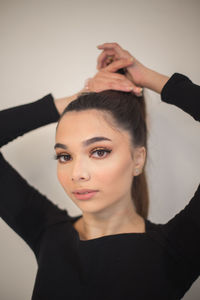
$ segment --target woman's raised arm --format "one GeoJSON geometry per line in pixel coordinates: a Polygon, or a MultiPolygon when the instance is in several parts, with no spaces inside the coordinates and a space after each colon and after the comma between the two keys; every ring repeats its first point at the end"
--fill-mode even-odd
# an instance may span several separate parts
{"type": "Polygon", "coordinates": [[[173,104],[177,106],[183,110],[188,113],[196,120],[200,121],[200,86],[195,84],[187,77],[181,74],[176,73],[171,77],[166,76],[148,68],[141,63],[135,58],[127,51],[122,48],[116,43],[106,43],[97,47],[102,51],[98,58],[97,63],[97,67],[99,70],[109,64],[112,59],[113,61],[124,58],[132,59],[132,64],[126,68],[127,72],[127,77],[134,82],[136,86],[150,89],[156,92],[161,94],[161,99],[169,104],[173,104]]]}
{"type": "Polygon", "coordinates": [[[121,59],[128,59],[132,60],[132,64],[126,68],[128,78],[134,82],[136,86],[148,88],[156,92],[160,93],[162,89],[170,77],[161,74],[150,69],[145,66],[140,62],[126,50],[125,50],[116,43],[105,43],[98,46],[98,49],[102,50],[102,51],[97,60],[97,69],[99,70],[103,68],[111,62],[111,61],[115,61],[121,59]]]}
{"type": "Polygon", "coordinates": [[[60,114],[64,108],[66,106],[73,100],[76,98],[76,95],[57,100],[54,100],[53,96],[50,94],[36,101],[26,104],[17,106],[0,111],[0,147],[1,147],[16,138],[30,131],[45,125],[58,121],[60,114]]]}
{"type": "MultiPolygon", "coordinates": [[[[64,219],[68,218],[67,212],[61,210],[32,186],[6,161],[0,152],[0,189],[1,193],[0,202],[0,217],[17,233],[26,241],[33,250],[35,250],[36,242],[39,236],[46,226],[50,225],[49,220],[59,221],[64,218],[64,219]],[[53,218],[48,217],[53,215],[53,218]]],[[[53,98],[50,94],[37,101],[0,111],[0,146],[4,145],[16,138],[32,130],[48,124],[57,121],[59,117],[59,113],[53,98]]],[[[58,105],[60,105],[60,101],[57,101],[58,105]]]]}
{"type": "Polygon", "coordinates": [[[161,99],[167,103],[175,105],[191,115],[195,120],[200,121],[200,86],[197,85],[192,82],[189,78],[184,75],[176,73],[172,75],[172,76],[167,82],[163,88],[161,92],[161,99]]]}

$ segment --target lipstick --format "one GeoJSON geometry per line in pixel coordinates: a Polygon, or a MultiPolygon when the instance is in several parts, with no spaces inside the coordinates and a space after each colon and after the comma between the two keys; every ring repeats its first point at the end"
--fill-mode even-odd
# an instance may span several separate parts
{"type": "Polygon", "coordinates": [[[82,200],[87,200],[91,198],[98,192],[97,190],[85,189],[81,189],[73,191],[73,193],[77,199],[82,200]]]}

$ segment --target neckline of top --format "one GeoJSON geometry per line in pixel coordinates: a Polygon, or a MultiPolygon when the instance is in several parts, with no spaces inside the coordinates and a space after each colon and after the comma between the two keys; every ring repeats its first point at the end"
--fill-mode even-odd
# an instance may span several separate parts
{"type": "Polygon", "coordinates": [[[140,232],[142,233],[136,232],[122,233],[107,235],[96,238],[85,240],[81,240],[79,234],[79,233],[73,225],[73,223],[82,217],[82,215],[79,216],[73,217],[72,216],[71,223],[72,225],[72,229],[75,233],[78,239],[78,242],[81,244],[86,244],[101,241],[107,239],[111,239],[119,237],[128,236],[132,236],[130,237],[137,236],[144,236],[149,232],[149,228],[150,230],[152,224],[150,220],[144,219],[145,225],[145,232],[140,232]]]}

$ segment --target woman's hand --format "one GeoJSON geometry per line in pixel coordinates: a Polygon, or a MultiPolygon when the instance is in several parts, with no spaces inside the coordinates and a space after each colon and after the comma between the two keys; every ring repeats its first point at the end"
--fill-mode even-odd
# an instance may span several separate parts
{"type": "Polygon", "coordinates": [[[54,102],[59,114],[62,114],[63,111],[67,105],[78,97],[81,93],[86,92],[98,92],[111,89],[113,90],[117,90],[126,92],[130,92],[133,91],[136,95],[141,96],[142,89],[135,86],[136,85],[125,76],[117,73],[116,72],[117,70],[128,67],[132,64],[132,60],[128,59],[120,59],[103,68],[101,68],[93,78],[88,79],[86,83],[84,88],[78,93],[72,96],[58,99],[55,99],[54,102]]]}
{"type": "Polygon", "coordinates": [[[166,83],[168,81],[169,77],[158,73],[146,67],[141,63],[127,51],[125,50],[116,43],[105,43],[98,46],[98,49],[103,50],[99,56],[97,60],[97,69],[100,70],[106,67],[110,62],[119,60],[120,59],[127,59],[132,60],[132,64],[126,67],[127,72],[126,76],[133,82],[135,86],[148,88],[156,92],[160,93],[162,89],[166,83]]]}
{"type": "Polygon", "coordinates": [[[77,98],[81,93],[86,92],[98,92],[111,89],[113,90],[117,90],[126,92],[130,92],[133,91],[137,96],[141,96],[142,89],[137,87],[136,85],[125,76],[117,73],[116,72],[118,69],[125,68],[131,65],[132,64],[132,60],[128,59],[119,59],[108,66],[104,68],[101,68],[93,78],[88,79],[86,83],[84,88],[78,93],[72,96],[58,99],[55,99],[54,102],[59,114],[63,114],[62,113],[65,108],[69,103],[77,98]]]}
{"type": "Polygon", "coordinates": [[[131,81],[125,76],[120,74],[116,73],[118,69],[126,68],[132,65],[132,59],[126,58],[122,59],[120,59],[115,61],[104,67],[104,66],[100,68],[96,75],[92,78],[88,79],[85,88],[88,91],[98,92],[109,89],[122,91],[127,92],[134,91],[132,92],[138,96],[141,96],[142,89],[138,87],[131,81]]]}
{"type": "Polygon", "coordinates": [[[132,64],[126,68],[128,72],[130,75],[130,77],[136,85],[140,86],[144,86],[143,83],[143,78],[146,67],[143,65],[134,57],[126,50],[125,50],[116,43],[105,43],[103,44],[98,46],[98,49],[103,50],[101,54],[99,56],[97,62],[97,69],[100,70],[101,68],[105,68],[111,61],[115,61],[121,59],[128,59],[132,61],[132,64]]]}

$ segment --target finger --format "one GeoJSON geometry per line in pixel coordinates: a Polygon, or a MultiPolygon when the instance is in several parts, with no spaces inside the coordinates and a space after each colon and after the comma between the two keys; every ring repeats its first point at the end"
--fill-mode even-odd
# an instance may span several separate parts
{"type": "Polygon", "coordinates": [[[97,48],[101,50],[107,49],[111,49],[122,48],[115,42],[111,43],[104,43],[100,45],[97,46],[97,48]]]}
{"type": "MultiPolygon", "coordinates": [[[[117,86],[121,87],[120,90],[123,88],[124,91],[132,91],[135,95],[140,96],[142,96],[143,90],[142,88],[136,85],[131,81],[126,78],[126,76],[118,74],[110,73],[108,74],[116,75],[120,75],[117,77],[115,76],[109,77],[110,83],[114,85],[115,89],[117,89],[117,86]]],[[[104,78],[108,81],[108,79],[104,78]]]]}
{"type": "Polygon", "coordinates": [[[89,80],[87,84],[87,91],[92,91],[99,92],[105,90],[112,89],[127,92],[133,92],[135,95],[140,96],[142,95],[142,90],[141,88],[136,86],[133,82],[129,80],[123,75],[112,73],[105,74],[107,73],[105,72],[99,76],[89,80]]]}
{"type": "Polygon", "coordinates": [[[96,91],[94,92],[98,92],[106,90],[114,90],[118,91],[131,92],[133,91],[133,87],[130,85],[125,84],[127,83],[112,81],[110,81],[105,84],[102,81],[102,83],[95,86],[92,86],[91,84],[91,90],[96,91]]]}
{"type": "Polygon", "coordinates": [[[105,64],[105,60],[107,56],[108,56],[106,52],[103,51],[98,57],[97,60],[97,69],[100,70],[100,69],[105,67],[106,65],[105,64]]]}
{"type": "Polygon", "coordinates": [[[118,82],[114,81],[115,82],[110,82],[109,85],[109,89],[114,90],[120,91],[129,92],[133,91],[133,86],[122,82],[118,82]]]}
{"type": "Polygon", "coordinates": [[[127,92],[131,92],[131,91],[135,94],[139,96],[141,93],[141,88],[137,87],[133,82],[128,79],[127,78],[126,76],[115,73],[105,72],[102,71],[97,77],[90,81],[90,87],[92,87],[96,89],[98,89],[98,91],[102,90],[113,89],[118,90],[122,90],[127,92]]]}
{"type": "Polygon", "coordinates": [[[106,71],[106,68],[104,68],[104,70],[99,71],[96,75],[95,77],[99,79],[110,80],[110,79],[113,80],[122,80],[126,79],[130,80],[125,76],[123,75],[118,73],[114,73],[106,71]]]}
{"type": "Polygon", "coordinates": [[[134,84],[133,92],[136,96],[141,97],[143,94],[143,89],[142,88],[135,85],[134,84]]]}
{"type": "Polygon", "coordinates": [[[116,55],[115,51],[111,50],[105,50],[98,56],[97,61],[97,69],[100,70],[102,68],[106,67],[107,65],[106,61],[108,57],[111,57],[116,58],[116,55]]]}
{"type": "MultiPolygon", "coordinates": [[[[131,91],[137,96],[142,96],[142,88],[137,86],[131,81],[130,81],[127,79],[126,79],[122,81],[121,79],[120,85],[122,85],[127,88],[127,92],[128,90],[128,88],[130,92],[131,91]]],[[[117,84],[116,80],[115,83],[116,84],[117,84]]]]}
{"type": "Polygon", "coordinates": [[[125,68],[131,66],[133,63],[132,57],[131,59],[120,59],[115,61],[103,69],[106,71],[111,72],[115,72],[120,69],[123,68],[125,68]]]}

